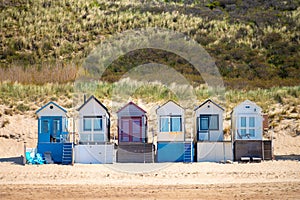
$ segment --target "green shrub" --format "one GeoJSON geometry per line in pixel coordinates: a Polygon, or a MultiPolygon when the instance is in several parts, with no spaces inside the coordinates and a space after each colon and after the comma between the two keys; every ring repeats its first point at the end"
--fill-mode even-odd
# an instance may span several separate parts
{"type": "Polygon", "coordinates": [[[21,103],[17,105],[16,109],[23,113],[23,112],[31,110],[30,109],[30,107],[26,105],[25,105],[22,103],[21,103]]]}
{"type": "Polygon", "coordinates": [[[282,99],[281,95],[277,94],[274,96],[274,100],[281,104],[283,103],[283,99],[282,99]]]}

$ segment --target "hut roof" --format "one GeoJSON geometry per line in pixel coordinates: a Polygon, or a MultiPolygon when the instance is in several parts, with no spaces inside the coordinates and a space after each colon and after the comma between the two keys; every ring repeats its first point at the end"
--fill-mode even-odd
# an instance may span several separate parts
{"type": "Polygon", "coordinates": [[[162,105],[157,108],[156,111],[167,104],[171,102],[178,106],[178,107],[183,108],[182,106],[181,106],[176,102],[172,100],[169,100],[162,105]]]}
{"type": "Polygon", "coordinates": [[[224,107],[223,109],[221,106],[210,99],[207,99],[207,100],[194,109],[194,111],[195,111],[206,104],[207,103],[209,102],[212,103],[218,107],[222,110],[224,111],[224,107]]]}
{"type": "Polygon", "coordinates": [[[78,111],[80,111],[87,103],[93,99],[103,108],[104,108],[106,112],[110,115],[110,113],[109,113],[107,108],[93,95],[89,97],[89,99],[84,102],[77,110],[78,111]]]}
{"type": "Polygon", "coordinates": [[[65,109],[54,102],[52,101],[49,102],[45,105],[36,111],[36,115],[38,113],[49,105],[52,104],[60,109],[64,112],[67,113],[67,109],[66,111],[65,109]]]}
{"type": "Polygon", "coordinates": [[[121,112],[121,111],[127,107],[127,106],[132,105],[139,109],[140,110],[145,113],[147,113],[147,112],[138,106],[134,103],[132,102],[130,102],[128,103],[117,111],[117,113],[121,112]]]}

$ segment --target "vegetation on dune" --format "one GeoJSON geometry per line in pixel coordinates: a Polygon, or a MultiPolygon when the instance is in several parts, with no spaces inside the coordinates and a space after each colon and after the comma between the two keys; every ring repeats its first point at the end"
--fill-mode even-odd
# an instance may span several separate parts
{"type": "MultiPolygon", "coordinates": [[[[280,1],[274,0],[268,1],[248,0],[244,1],[234,0],[204,1],[160,0],[138,0],[126,1],[116,0],[112,1],[96,0],[87,1],[83,0],[67,0],[61,1],[39,0],[5,0],[0,3],[0,64],[1,68],[0,73],[1,81],[8,80],[26,83],[42,84],[52,82],[67,82],[74,81],[83,60],[97,44],[114,34],[127,30],[139,28],[154,27],[171,29],[185,34],[194,39],[205,48],[214,59],[228,87],[245,87],[263,87],[267,88],[277,85],[299,85],[300,63],[299,47],[300,31],[300,14],[299,1],[280,1]],[[17,77],[9,74],[20,74],[17,77]],[[65,72],[70,70],[70,76],[65,72]],[[51,70],[58,72],[52,74],[51,70]]],[[[166,52],[145,51],[133,52],[129,55],[124,56],[112,64],[105,74],[105,81],[115,81],[131,66],[142,64],[145,60],[159,62],[181,70],[192,81],[198,83],[202,81],[199,75],[183,60],[166,52]]]]}
{"type": "Polygon", "coordinates": [[[42,85],[23,84],[7,82],[2,82],[0,85],[0,105],[3,105],[8,108],[4,110],[4,114],[11,115],[18,113],[22,114],[27,111],[33,110],[37,110],[41,106],[49,101],[60,101],[64,107],[71,108],[72,104],[73,84],[67,83],[69,84],[58,84],[50,83],[42,85]]]}
{"type": "Polygon", "coordinates": [[[16,83],[4,82],[0,84],[0,103],[9,107],[19,107],[19,110],[26,111],[31,108],[27,108],[38,103],[37,107],[41,106],[51,100],[54,101],[60,101],[67,107],[72,108],[72,99],[76,100],[76,94],[83,92],[87,94],[94,95],[101,100],[107,100],[109,99],[117,101],[130,93],[133,98],[137,99],[141,99],[145,102],[162,101],[166,101],[170,99],[179,100],[181,94],[173,92],[179,90],[186,94],[186,89],[190,90],[190,96],[195,95],[197,101],[201,102],[209,98],[216,98],[216,100],[222,102],[225,97],[226,106],[235,105],[247,99],[258,103],[265,111],[269,109],[270,105],[279,104],[283,105],[287,104],[295,106],[300,105],[300,86],[286,87],[273,87],[268,89],[242,90],[238,90],[234,89],[225,91],[223,95],[211,92],[207,86],[203,85],[193,88],[186,88],[188,86],[172,84],[168,87],[159,83],[147,83],[134,81],[129,79],[125,79],[117,84],[107,83],[108,82],[79,83],[76,85],[68,83],[69,84],[55,84],[51,83],[43,85],[22,84],[16,83]],[[18,106],[18,102],[23,104],[18,106]]]}
{"type": "Polygon", "coordinates": [[[244,100],[248,99],[253,101],[263,108],[263,112],[269,114],[270,122],[270,126],[275,127],[279,125],[283,120],[287,120],[296,125],[300,119],[300,86],[286,87],[274,87],[267,89],[241,90],[235,89],[231,89],[220,95],[213,92],[205,85],[201,85],[195,88],[179,85],[173,83],[168,87],[157,82],[144,84],[146,83],[135,81],[129,79],[114,84],[105,82],[85,82],[73,84],[69,83],[66,84],[50,83],[42,85],[24,84],[7,82],[0,83],[0,117],[3,118],[2,125],[0,123],[0,128],[5,126],[9,123],[8,116],[12,116],[18,114],[22,114],[35,116],[34,112],[51,100],[66,108],[72,113],[75,107],[82,104],[82,94],[79,92],[84,92],[87,96],[93,94],[107,106],[111,109],[110,106],[119,104],[130,99],[137,103],[140,99],[142,102],[150,105],[155,102],[156,105],[171,99],[181,103],[190,111],[196,106],[208,98],[212,99],[221,105],[226,109],[226,120],[230,119],[229,113],[233,108],[244,100]],[[191,93],[186,92],[187,88],[191,93]],[[177,90],[179,93],[173,92],[177,90]]]}

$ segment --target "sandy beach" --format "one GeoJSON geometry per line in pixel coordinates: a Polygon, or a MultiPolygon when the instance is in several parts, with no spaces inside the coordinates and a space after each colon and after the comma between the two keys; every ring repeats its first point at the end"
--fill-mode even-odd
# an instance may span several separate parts
{"type": "Polygon", "coordinates": [[[188,164],[180,163],[164,164],[160,163],[148,164],[124,164],[102,165],[89,165],[75,164],[74,166],[52,165],[28,165],[24,166],[10,162],[4,162],[0,163],[0,195],[6,199],[100,199],[184,199],[255,199],[300,199],[300,161],[267,161],[262,163],[230,164],[206,163],[196,163],[188,164]],[[134,169],[141,173],[133,173],[134,169]]]}

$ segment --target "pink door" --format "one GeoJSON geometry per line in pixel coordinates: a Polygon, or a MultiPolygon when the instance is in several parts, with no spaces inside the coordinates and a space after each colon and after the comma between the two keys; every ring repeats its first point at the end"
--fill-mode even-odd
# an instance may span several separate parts
{"type": "Polygon", "coordinates": [[[142,140],[142,121],[141,117],[127,118],[127,117],[121,119],[121,130],[119,140],[121,142],[141,142],[142,140]]]}

